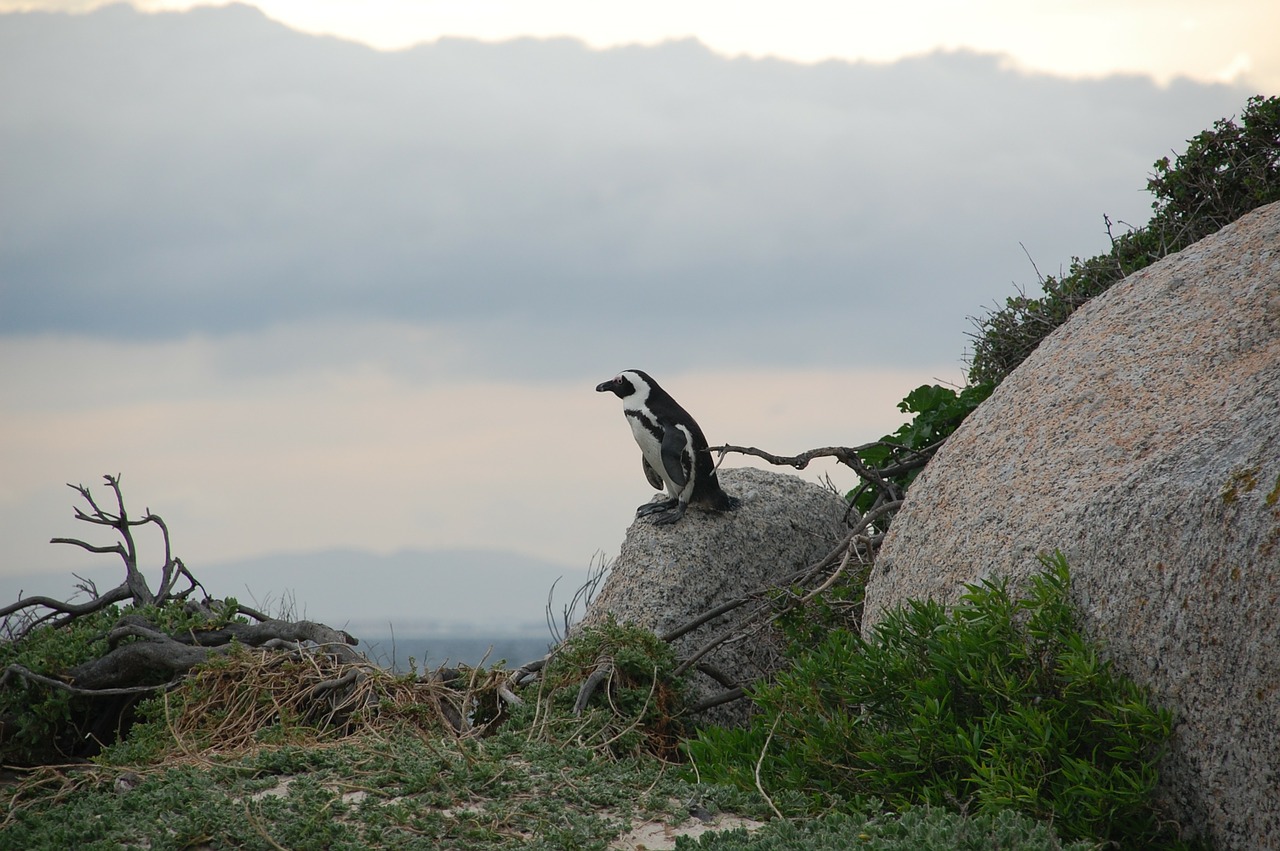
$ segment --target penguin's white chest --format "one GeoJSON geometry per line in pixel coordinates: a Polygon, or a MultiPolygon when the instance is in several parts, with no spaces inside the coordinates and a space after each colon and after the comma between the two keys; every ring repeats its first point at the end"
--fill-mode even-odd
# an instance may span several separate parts
{"type": "Polygon", "coordinates": [[[670,496],[678,498],[682,495],[682,491],[691,491],[693,484],[692,475],[686,475],[686,483],[683,488],[672,481],[666,469],[662,455],[661,440],[650,427],[660,428],[646,413],[627,409],[627,420],[635,440],[648,464],[662,479],[670,496]]]}
{"type": "Polygon", "coordinates": [[[636,442],[641,450],[643,456],[649,464],[663,479],[669,490],[672,485],[665,471],[661,456],[661,442],[637,416],[628,414],[627,419],[636,442]]]}

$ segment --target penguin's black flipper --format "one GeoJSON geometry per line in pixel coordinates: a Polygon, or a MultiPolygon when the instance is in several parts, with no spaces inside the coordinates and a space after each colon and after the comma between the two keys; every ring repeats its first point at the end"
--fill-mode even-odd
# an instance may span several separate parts
{"type": "Polygon", "coordinates": [[[685,461],[685,454],[690,446],[690,439],[687,431],[678,426],[666,425],[661,445],[661,455],[664,468],[670,480],[679,488],[683,488],[688,482],[685,461]]]}
{"type": "Polygon", "coordinates": [[[642,455],[642,463],[644,472],[647,480],[653,488],[660,491],[665,490],[666,486],[664,482],[661,478],[648,462],[647,458],[642,455]]]}

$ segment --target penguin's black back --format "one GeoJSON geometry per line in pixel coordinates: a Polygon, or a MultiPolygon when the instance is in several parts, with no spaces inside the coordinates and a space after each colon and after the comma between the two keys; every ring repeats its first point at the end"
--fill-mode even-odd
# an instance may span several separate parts
{"type": "Polygon", "coordinates": [[[676,424],[685,426],[691,435],[694,460],[694,487],[690,500],[690,504],[722,511],[730,510],[737,505],[737,500],[725,494],[719,484],[708,442],[696,420],[643,370],[628,370],[640,376],[649,385],[650,391],[645,404],[661,426],[676,424]]]}

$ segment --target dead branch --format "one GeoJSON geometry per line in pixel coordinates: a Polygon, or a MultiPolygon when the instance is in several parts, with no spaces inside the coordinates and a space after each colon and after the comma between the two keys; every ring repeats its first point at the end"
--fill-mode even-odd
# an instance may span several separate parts
{"type": "Polygon", "coordinates": [[[120,645],[103,656],[68,669],[66,675],[74,685],[89,691],[144,685],[161,678],[170,678],[178,674],[183,674],[203,662],[213,653],[227,652],[229,646],[218,648],[190,647],[164,637],[155,639],[133,641],[120,645]]]}
{"type": "Polygon", "coordinates": [[[580,608],[584,611],[589,607],[604,577],[613,563],[604,557],[604,553],[597,553],[592,559],[588,577],[584,583],[576,590],[569,602],[562,609],[561,620],[562,628],[556,622],[553,612],[553,598],[558,579],[554,582],[549,590],[545,612],[546,622],[555,644],[563,642],[569,634],[580,608]]]}
{"type": "Polygon", "coordinates": [[[698,671],[708,676],[727,689],[738,689],[740,684],[736,682],[725,673],[719,669],[707,663],[699,662],[696,667],[698,671]]]}
{"type": "Polygon", "coordinates": [[[743,698],[747,695],[745,689],[739,686],[709,697],[695,704],[688,709],[688,714],[696,714],[743,698]]]}
{"type": "Polygon", "coordinates": [[[126,586],[121,585],[86,603],[76,604],[60,601],[50,597],[36,596],[23,598],[12,604],[0,608],[0,617],[6,617],[19,611],[37,606],[52,610],[37,621],[47,619],[57,614],[62,614],[77,617],[95,612],[117,602],[130,599],[130,595],[126,586]]]}
{"type": "Polygon", "coordinates": [[[273,619],[268,619],[256,624],[230,623],[215,629],[199,630],[172,636],[173,641],[184,644],[205,647],[220,646],[234,641],[256,647],[273,640],[314,643],[344,662],[354,663],[366,661],[350,647],[359,644],[358,639],[343,631],[336,630],[323,624],[309,621],[292,622],[273,619]]]}
{"type": "MultiPolygon", "coordinates": [[[[117,717],[138,696],[167,691],[199,672],[193,670],[214,656],[224,656],[237,646],[280,648],[267,655],[277,660],[308,659],[316,669],[340,666],[331,676],[319,676],[305,698],[310,716],[325,726],[339,715],[349,715],[370,663],[352,647],[359,642],[349,634],[312,621],[289,622],[272,618],[249,607],[210,599],[199,581],[172,549],[169,530],[163,519],[148,508],[137,520],[127,513],[119,476],[104,476],[115,505],[100,500],[84,485],[71,485],[87,506],[75,506],[74,517],[79,521],[113,530],[117,541],[107,544],[67,537],[53,538],[52,543],[70,544],[91,553],[120,557],[126,573],[119,585],[100,594],[95,584],[81,579],[77,588],[90,599],[76,604],[43,596],[31,596],[0,608],[0,626],[11,641],[20,641],[37,628],[56,629],[124,602],[132,607],[104,633],[106,652],[69,667],[34,670],[16,662],[0,671],[0,690],[22,681],[87,699],[67,723],[76,742],[104,718],[117,717]],[[158,583],[153,591],[140,569],[137,528],[150,525],[158,529],[164,553],[158,583]],[[208,627],[176,630],[165,625],[180,609],[186,623],[208,622],[208,627]],[[197,589],[205,593],[203,599],[189,599],[197,589]],[[255,622],[239,622],[241,613],[255,622]]],[[[104,732],[109,737],[122,734],[120,728],[104,732]]],[[[51,753],[60,747],[51,742],[51,753]]]]}
{"type": "Polygon", "coordinates": [[[180,678],[159,685],[137,686],[110,688],[83,688],[62,680],[39,674],[17,663],[13,663],[7,666],[0,675],[0,688],[2,688],[13,675],[30,681],[61,690],[74,695],[95,697],[152,694],[159,690],[166,690],[175,686],[181,682],[180,678]]]}
{"type": "Polygon", "coordinates": [[[309,699],[313,699],[329,692],[347,687],[355,683],[361,674],[360,670],[354,666],[346,670],[342,675],[317,683],[310,688],[307,695],[309,699]]]}
{"type": "Polygon", "coordinates": [[[581,685],[573,707],[573,714],[577,716],[581,715],[590,699],[603,681],[612,675],[614,668],[612,659],[604,656],[597,660],[594,670],[581,685]]]}
{"type": "Polygon", "coordinates": [[[83,694],[108,693],[103,690],[138,686],[156,688],[152,683],[161,676],[170,677],[188,672],[214,654],[226,653],[235,643],[255,647],[284,641],[294,648],[305,642],[316,645],[320,652],[332,656],[340,663],[359,664],[368,662],[349,646],[358,641],[351,636],[317,623],[306,621],[294,623],[272,619],[258,624],[230,624],[218,629],[170,635],[138,616],[132,615],[124,618],[107,636],[110,649],[106,654],[67,670],[64,676],[83,694]]]}
{"type": "Polygon", "coordinates": [[[809,450],[794,456],[779,456],[754,447],[744,447],[727,444],[710,448],[710,451],[723,455],[730,452],[757,457],[774,465],[805,469],[812,460],[821,457],[831,457],[854,470],[861,477],[870,479],[896,476],[924,466],[941,445],[941,441],[923,449],[914,449],[886,441],[877,441],[855,447],[826,447],[809,450]],[[873,468],[860,461],[859,453],[878,447],[887,447],[892,450],[896,459],[895,463],[881,468],[873,468]]]}
{"type": "Polygon", "coordinates": [[[526,663],[511,672],[508,678],[508,685],[516,687],[522,687],[535,680],[540,672],[554,656],[557,651],[553,650],[543,657],[526,663]]]}
{"type": "Polygon", "coordinates": [[[112,544],[94,544],[77,538],[54,537],[50,543],[73,545],[93,554],[110,554],[118,556],[124,564],[125,576],[120,585],[101,594],[92,583],[83,582],[77,587],[91,596],[85,603],[74,604],[40,596],[29,597],[0,608],[0,619],[18,612],[29,611],[33,613],[15,638],[40,625],[61,626],[77,618],[100,611],[118,602],[132,601],[135,606],[161,605],[172,600],[184,600],[197,588],[204,589],[182,562],[172,555],[169,531],[162,518],[148,510],[141,520],[130,519],[125,507],[119,474],[103,476],[116,501],[115,513],[103,509],[87,486],[67,484],[88,504],[90,512],[75,506],[74,517],[79,521],[114,529],[120,540],[112,544]],[[152,591],[139,567],[134,528],[152,524],[160,529],[165,556],[157,593],[152,591]],[[181,579],[188,581],[188,587],[180,591],[174,590],[181,579]]]}

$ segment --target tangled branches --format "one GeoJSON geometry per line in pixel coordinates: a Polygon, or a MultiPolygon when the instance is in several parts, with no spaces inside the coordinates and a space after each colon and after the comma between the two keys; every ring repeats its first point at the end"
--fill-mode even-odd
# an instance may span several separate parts
{"type": "Polygon", "coordinates": [[[141,519],[130,519],[124,505],[119,476],[105,475],[105,479],[115,498],[117,512],[113,514],[100,506],[85,485],[70,485],[89,505],[91,512],[87,513],[80,507],[75,508],[75,519],[94,525],[114,529],[121,539],[111,545],[96,545],[74,538],[52,538],[51,543],[75,545],[91,553],[118,555],[124,563],[125,575],[120,585],[100,595],[90,582],[78,587],[89,594],[92,599],[80,605],[45,597],[29,597],[0,608],[0,618],[8,618],[17,613],[26,613],[27,619],[9,632],[16,637],[44,623],[61,626],[75,619],[104,609],[116,603],[131,600],[138,606],[158,606],[174,600],[183,601],[197,588],[203,589],[181,561],[172,554],[168,529],[163,520],[148,509],[141,519]],[[134,529],[150,524],[158,527],[162,536],[165,557],[157,590],[153,592],[139,567],[134,529]],[[184,579],[189,583],[185,589],[177,590],[178,582],[184,579]]]}
{"type": "MultiPolygon", "coordinates": [[[[124,564],[125,575],[119,585],[101,594],[89,581],[78,586],[90,599],[76,604],[39,596],[21,599],[0,609],[1,629],[9,640],[0,645],[0,732],[34,702],[47,707],[47,727],[59,727],[58,720],[72,716],[72,731],[61,729],[54,747],[64,755],[81,755],[89,739],[95,744],[114,739],[140,697],[173,688],[195,667],[238,646],[321,654],[341,664],[369,665],[353,647],[358,641],[348,634],[311,621],[288,621],[270,617],[232,600],[194,599],[194,591],[205,589],[172,551],[168,528],[160,517],[148,509],[140,520],[131,518],[126,509],[118,475],[104,477],[115,501],[114,509],[101,506],[87,486],[72,486],[88,504],[88,510],[76,507],[75,519],[115,531],[117,541],[103,546],[74,538],[54,538],[51,542],[70,544],[96,554],[116,554],[124,564]],[[140,527],[159,529],[165,555],[154,591],[140,568],[136,532],[140,527]]],[[[39,750],[39,734],[49,729],[24,722],[15,724],[30,740],[21,745],[33,753],[39,750]]],[[[6,734],[6,749],[15,742],[6,734]]]]}
{"type": "Polygon", "coordinates": [[[862,481],[848,496],[851,507],[851,523],[857,530],[850,538],[860,535],[869,547],[877,547],[905,495],[906,486],[916,473],[926,465],[943,443],[941,439],[920,449],[887,440],[877,441],[855,447],[826,447],[809,450],[794,456],[779,456],[754,447],[745,447],[726,444],[711,448],[711,452],[718,453],[718,463],[730,452],[756,457],[778,466],[788,466],[798,470],[805,469],[813,459],[829,456],[853,470],[862,481]],[[874,452],[877,456],[886,458],[888,462],[877,466],[862,459],[874,452]]]}

